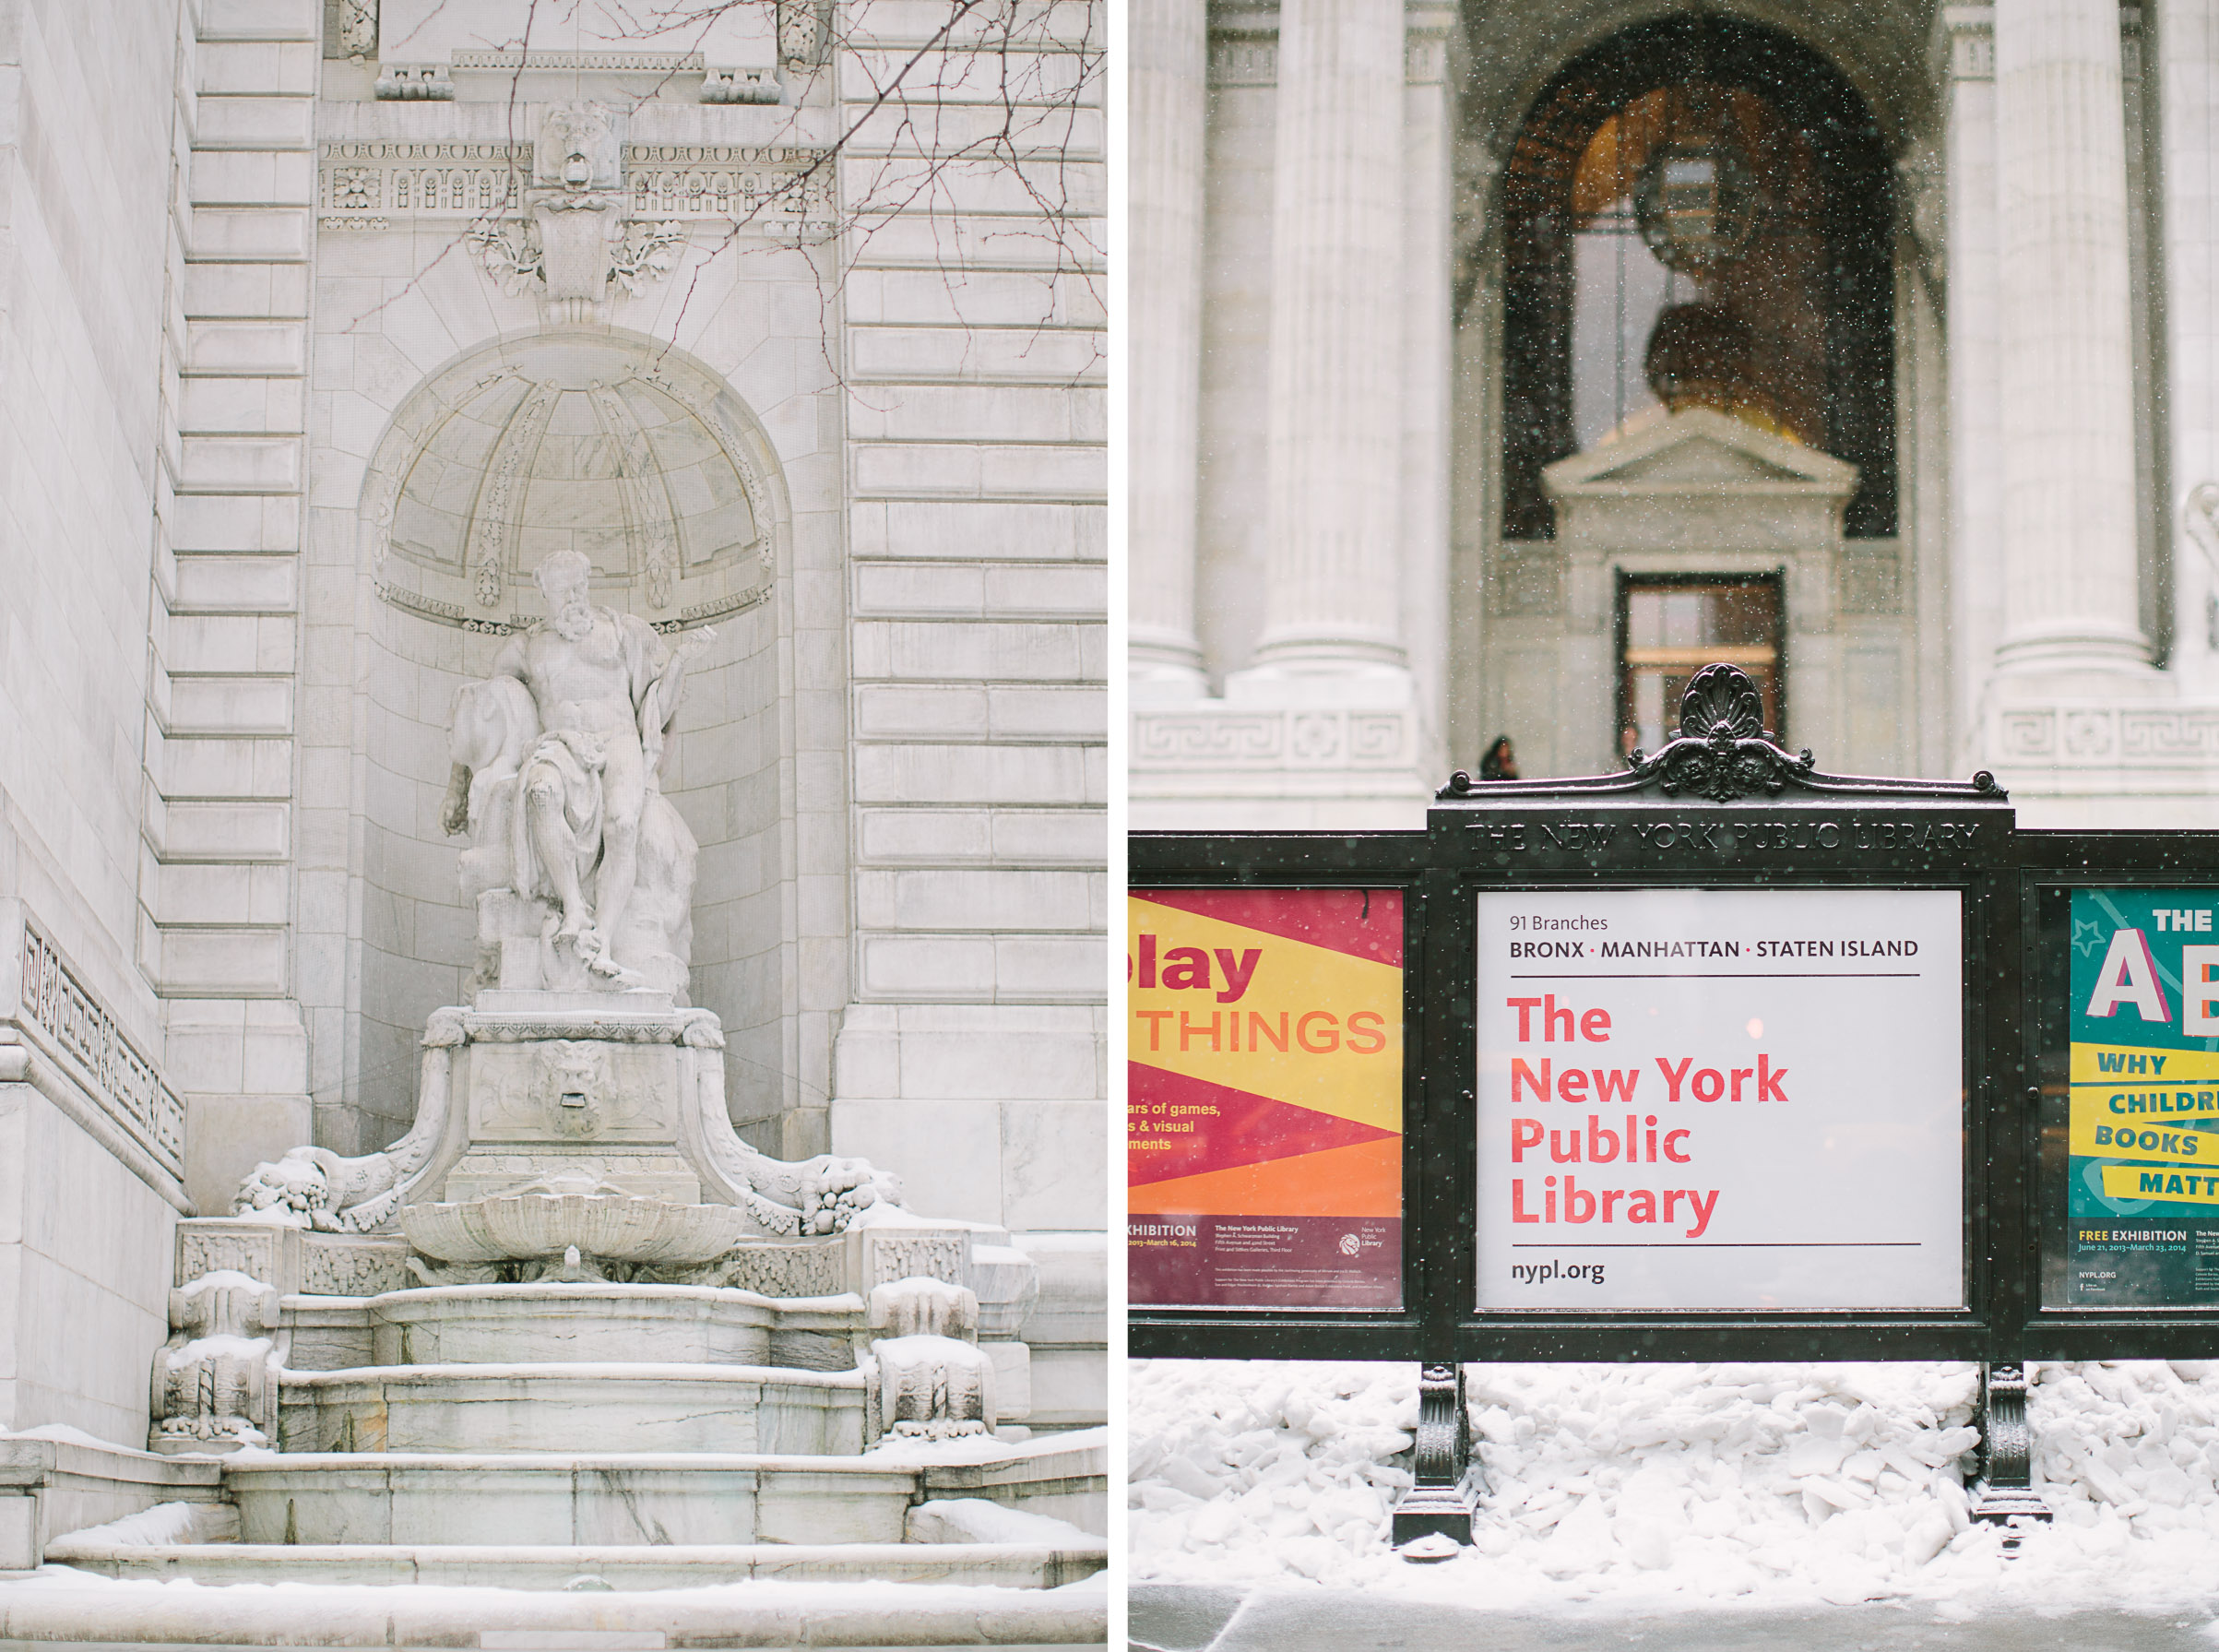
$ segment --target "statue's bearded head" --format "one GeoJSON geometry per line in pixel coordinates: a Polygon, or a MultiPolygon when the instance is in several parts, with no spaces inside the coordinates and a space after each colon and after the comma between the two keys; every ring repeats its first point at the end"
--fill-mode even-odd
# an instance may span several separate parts
{"type": "Polygon", "coordinates": [[[585,555],[574,551],[562,551],[547,555],[534,570],[534,579],[546,601],[554,629],[566,640],[576,641],[591,630],[594,616],[587,591],[592,565],[585,555]]]}

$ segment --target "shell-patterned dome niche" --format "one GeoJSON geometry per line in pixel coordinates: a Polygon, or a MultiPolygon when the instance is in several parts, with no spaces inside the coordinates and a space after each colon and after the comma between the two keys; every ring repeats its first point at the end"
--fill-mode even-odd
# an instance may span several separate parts
{"type": "Polygon", "coordinates": [[[771,586],[775,460],[762,434],[721,382],[666,347],[600,335],[545,335],[504,343],[434,375],[402,408],[377,449],[364,490],[362,519],[377,595],[386,602],[442,624],[497,634],[527,624],[541,608],[530,574],[549,553],[574,549],[592,561],[596,600],[637,614],[668,632],[706,623],[760,602],[771,586]]]}

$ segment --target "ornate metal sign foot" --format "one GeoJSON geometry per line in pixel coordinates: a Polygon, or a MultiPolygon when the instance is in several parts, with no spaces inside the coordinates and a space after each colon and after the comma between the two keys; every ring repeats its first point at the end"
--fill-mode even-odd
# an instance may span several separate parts
{"type": "MultiPolygon", "coordinates": [[[[2053,1515],[2031,1483],[2031,1432],[2026,1417],[2027,1381],[2022,1364],[1983,1364],[1979,1422],[1981,1475],[1971,1515],[1975,1520],[2014,1527],[2025,1522],[2048,1523],[2053,1515]]],[[[2015,1530],[2004,1539],[2006,1552],[2015,1551],[2021,1539],[2015,1530]]]]}
{"type": "Polygon", "coordinates": [[[1414,1458],[1416,1483],[1393,1511],[1391,1541],[1410,1559],[1445,1559],[1472,1541],[1473,1490],[1468,1482],[1471,1466],[1469,1420],[1465,1407],[1464,1372],[1461,1363],[1427,1363],[1422,1366],[1414,1458]]]}

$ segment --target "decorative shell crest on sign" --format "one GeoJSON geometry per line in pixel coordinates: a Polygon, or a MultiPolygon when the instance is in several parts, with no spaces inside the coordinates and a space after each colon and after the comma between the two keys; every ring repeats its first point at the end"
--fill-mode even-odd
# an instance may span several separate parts
{"type": "Polygon", "coordinates": [[[1762,697],[1752,680],[1734,666],[1715,664],[1701,669],[1690,682],[1681,700],[1681,736],[1706,740],[1720,732],[1735,740],[1771,736],[1762,727],[1762,697]]]}
{"type": "Polygon", "coordinates": [[[1809,749],[1791,758],[1762,727],[1762,697],[1751,679],[1735,666],[1715,663],[1701,669],[1690,682],[1682,698],[1679,735],[1652,758],[1636,750],[1629,758],[1629,767],[1645,778],[1653,775],[1667,796],[1688,791],[1721,802],[1761,792],[1776,796],[1790,780],[1813,770],[1815,762],[1809,749]]]}
{"type": "Polygon", "coordinates": [[[1687,793],[1722,803],[1757,795],[1776,796],[1788,788],[1830,794],[1865,793],[2003,801],[2006,795],[1988,771],[1978,771],[1969,783],[1829,775],[1817,769],[1810,749],[1790,755],[1763,727],[1762,697],[1748,674],[1731,664],[1713,663],[1694,673],[1682,696],[1679,734],[1653,755],[1632,751],[1624,770],[1609,775],[1527,781],[1477,781],[1459,769],[1436,796],[1442,802],[1641,791],[1653,788],[1672,798],[1687,793]]]}

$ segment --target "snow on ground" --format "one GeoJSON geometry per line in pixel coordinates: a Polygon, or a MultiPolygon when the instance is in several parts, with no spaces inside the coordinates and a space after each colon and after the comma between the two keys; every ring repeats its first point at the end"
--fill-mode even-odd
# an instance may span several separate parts
{"type": "Polygon", "coordinates": [[[2036,1483],[2058,1515],[2008,1561],[1999,1528],[1970,1523],[1964,1484],[1978,1373],[1967,1363],[1469,1365],[1466,1385],[1485,1486],[1472,1550],[1436,1566],[1404,1562],[1387,1546],[1387,1512],[1408,1483],[1418,1375],[1415,1364],[1153,1361],[1132,1365],[1129,1544],[1133,1582],[1368,1586],[1460,1598],[1506,1610],[1578,1599],[1643,1606],[2002,1599],[2022,1607],[2135,1599],[2138,1609],[2207,1601],[2219,1579],[2219,1363],[2141,1361],[2032,1366],[2036,1483]]]}

